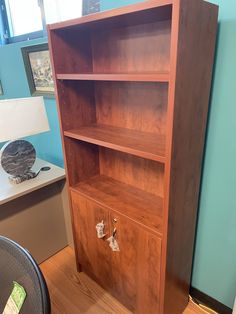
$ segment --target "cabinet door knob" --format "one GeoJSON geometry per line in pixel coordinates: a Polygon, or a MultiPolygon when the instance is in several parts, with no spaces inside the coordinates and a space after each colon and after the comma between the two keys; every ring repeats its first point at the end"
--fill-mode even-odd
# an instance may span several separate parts
{"type": "Polygon", "coordinates": [[[104,238],[106,235],[104,232],[105,226],[103,219],[101,222],[97,223],[96,228],[97,233],[97,237],[100,239],[104,238]]]}

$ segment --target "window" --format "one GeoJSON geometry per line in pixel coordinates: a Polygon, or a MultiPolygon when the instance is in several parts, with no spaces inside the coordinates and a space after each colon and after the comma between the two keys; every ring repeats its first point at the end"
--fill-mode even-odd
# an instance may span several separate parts
{"type": "Polygon", "coordinates": [[[41,11],[38,0],[5,0],[6,9],[8,22],[9,24],[10,37],[13,37],[25,34],[43,30],[41,11]]]}
{"type": "Polygon", "coordinates": [[[46,23],[48,24],[56,22],[58,22],[75,18],[80,17],[82,14],[82,0],[44,0],[44,7],[46,23]]]}
{"type": "Polygon", "coordinates": [[[90,6],[93,7],[95,2],[100,2],[97,0],[0,0],[0,22],[3,26],[0,25],[0,31],[4,34],[0,34],[3,42],[8,43],[42,37],[46,35],[46,24],[57,22],[79,17],[82,15],[82,5],[84,1],[85,7],[91,2],[90,6]]]}

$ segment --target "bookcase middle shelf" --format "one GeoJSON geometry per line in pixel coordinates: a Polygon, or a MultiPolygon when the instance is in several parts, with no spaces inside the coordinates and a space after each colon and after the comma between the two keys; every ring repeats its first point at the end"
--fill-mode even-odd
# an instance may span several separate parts
{"type": "Polygon", "coordinates": [[[64,136],[72,138],[82,141],[94,144],[108,148],[137,156],[151,160],[157,161],[165,164],[165,136],[161,135],[138,131],[125,128],[116,127],[105,125],[96,124],[92,124],[92,125],[66,131],[64,131],[64,136]]]}

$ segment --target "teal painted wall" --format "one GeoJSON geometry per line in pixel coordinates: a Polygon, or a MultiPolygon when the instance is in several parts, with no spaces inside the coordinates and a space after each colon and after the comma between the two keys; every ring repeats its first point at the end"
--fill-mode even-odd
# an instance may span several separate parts
{"type": "Polygon", "coordinates": [[[120,1],[112,0],[100,0],[100,9],[103,10],[107,10],[111,9],[116,8],[127,5],[140,2],[143,2],[143,0],[118,0],[120,1]]]}
{"type": "MultiPolygon", "coordinates": [[[[192,282],[193,286],[232,308],[234,298],[236,294],[236,203],[235,199],[236,189],[236,143],[235,139],[236,129],[236,82],[235,78],[236,68],[236,0],[216,0],[212,2],[220,5],[219,29],[211,103],[208,128],[203,176],[201,193],[195,255],[192,282]]],[[[29,92],[20,51],[20,46],[46,41],[44,40],[30,42],[0,47],[0,77],[3,83],[6,98],[21,97],[29,96],[29,92]]],[[[59,165],[63,164],[59,132],[59,128],[56,110],[55,100],[46,100],[46,107],[52,132],[34,136],[32,139],[40,157],[59,165]]],[[[131,0],[101,0],[101,11],[136,2],[131,0]]]]}
{"type": "Polygon", "coordinates": [[[218,42],[215,63],[215,69],[210,110],[204,167],[200,202],[200,206],[194,264],[192,282],[193,286],[213,297],[228,306],[232,308],[234,299],[236,295],[236,180],[236,142],[235,138],[236,132],[236,81],[235,77],[236,69],[236,0],[214,0],[213,2],[220,5],[218,42]]]}
{"type": "MultiPolygon", "coordinates": [[[[21,47],[36,44],[47,42],[47,38],[42,38],[44,39],[33,40],[2,46],[0,48],[0,79],[2,83],[4,94],[0,99],[27,97],[30,97],[30,91],[28,85],[21,52],[21,47]]],[[[38,157],[63,167],[63,162],[61,142],[60,137],[59,124],[57,116],[56,103],[54,98],[52,99],[45,98],[45,105],[49,121],[51,131],[27,138],[32,142],[36,149],[38,157]]]]}
{"type": "MultiPolygon", "coordinates": [[[[210,2],[220,5],[219,20],[219,29],[212,94],[206,145],[205,159],[202,183],[196,244],[192,282],[193,286],[232,308],[236,292],[236,174],[236,81],[235,77],[236,71],[236,0],[211,0],[210,2]]],[[[141,1],[130,0],[114,1],[116,0],[102,0],[101,9],[105,10],[141,1]]]]}

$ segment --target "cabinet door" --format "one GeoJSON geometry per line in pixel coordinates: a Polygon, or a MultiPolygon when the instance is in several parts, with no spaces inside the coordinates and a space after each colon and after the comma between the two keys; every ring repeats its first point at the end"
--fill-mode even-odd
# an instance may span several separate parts
{"type": "Polygon", "coordinates": [[[113,284],[111,293],[133,312],[137,313],[154,314],[152,313],[159,314],[159,297],[160,275],[161,241],[159,238],[125,217],[110,213],[110,225],[115,227],[117,231],[115,237],[118,243],[120,251],[114,253],[111,249],[112,273],[113,284]]]}
{"type": "Polygon", "coordinates": [[[105,226],[104,233],[109,233],[109,218],[108,211],[98,205],[94,202],[74,192],[71,193],[72,198],[73,216],[74,222],[77,259],[83,271],[96,281],[103,287],[109,290],[111,281],[110,269],[111,269],[110,260],[111,250],[110,252],[106,238],[100,239],[97,237],[96,224],[103,220],[105,226]]]}

